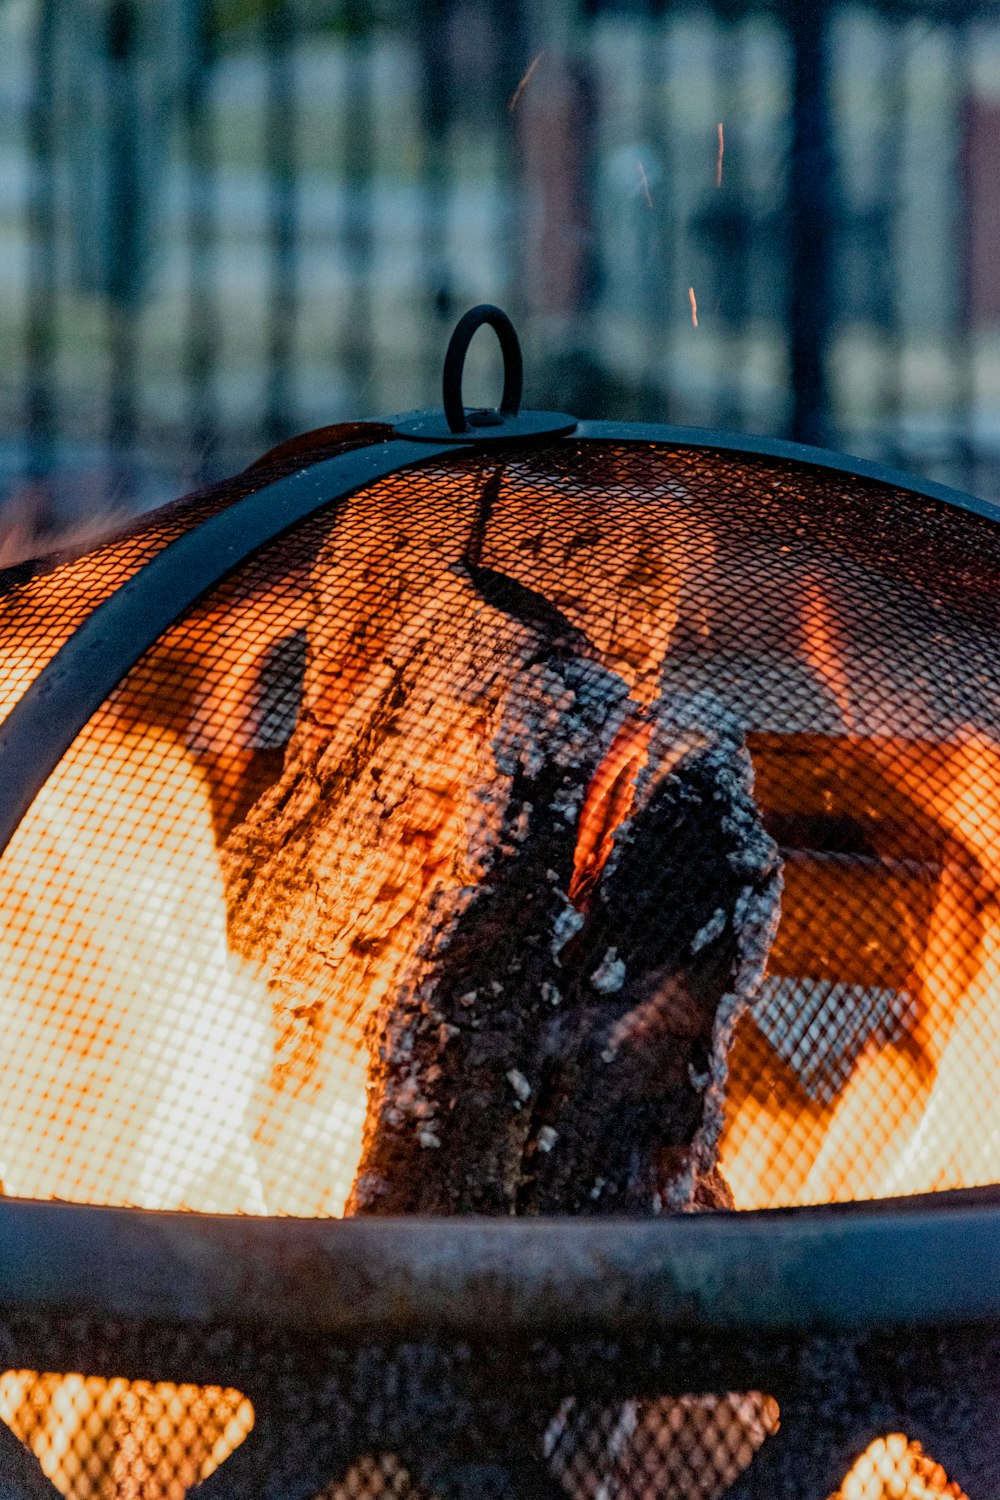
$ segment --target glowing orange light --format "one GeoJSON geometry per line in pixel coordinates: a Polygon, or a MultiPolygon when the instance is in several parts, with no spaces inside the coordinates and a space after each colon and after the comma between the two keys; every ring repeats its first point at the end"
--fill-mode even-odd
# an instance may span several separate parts
{"type": "MultiPolygon", "coordinates": [[[[1000,1103],[991,1089],[976,1096],[976,1120],[970,1121],[970,1079],[993,1077],[1000,1068],[1000,743],[972,725],[957,729],[948,740],[934,745],[884,736],[858,737],[858,717],[838,624],[827,590],[816,580],[807,586],[801,612],[801,648],[807,662],[837,705],[848,738],[870,769],[867,779],[889,785],[941,847],[940,863],[917,867],[926,886],[929,915],[905,1001],[906,1017],[888,1038],[880,1033],[867,1040],[833,1099],[810,1096],[793,1070],[761,1041],[750,1041],[732,1057],[733,1101],[721,1149],[721,1166],[739,1208],[760,1208],[891,1196],[994,1183],[1000,1178],[1000,1103]]],[[[804,994],[818,981],[806,975],[781,981],[804,994]]],[[[824,896],[817,888],[810,897],[822,912],[824,896]]],[[[855,1003],[862,1008],[875,997],[858,994],[855,1003]]]]}
{"type": "Polygon", "coordinates": [[[874,1440],[852,1467],[838,1490],[828,1500],[969,1500],[957,1483],[949,1481],[943,1468],[925,1454],[919,1442],[909,1442],[904,1434],[896,1433],[874,1440]]]}
{"type": "Polygon", "coordinates": [[[42,1471],[60,1493],[75,1500],[83,1496],[116,1497],[162,1496],[164,1500],[181,1500],[187,1491],[213,1473],[248,1435],[254,1424],[253,1405],[238,1390],[19,1370],[0,1374],[0,1418],[37,1457],[42,1471]],[[78,1451],[74,1440],[83,1431],[88,1434],[90,1453],[78,1451]]]}
{"type": "Polygon", "coordinates": [[[854,715],[849,678],[839,637],[837,620],[831,607],[827,592],[819,581],[806,584],[802,621],[804,653],[809,664],[834,698],[848,732],[854,729],[854,715]]]}
{"type": "Polygon", "coordinates": [[[568,892],[570,901],[578,907],[583,908],[611,852],[615,830],[628,818],[634,799],[636,777],[646,764],[652,724],[641,711],[634,711],[627,717],[588,786],[579,822],[573,874],[568,892]]]}
{"type": "Polygon", "coordinates": [[[696,296],[693,286],[689,286],[688,291],[691,313],[692,324],[696,329],[698,326],[698,313],[696,296]]]}

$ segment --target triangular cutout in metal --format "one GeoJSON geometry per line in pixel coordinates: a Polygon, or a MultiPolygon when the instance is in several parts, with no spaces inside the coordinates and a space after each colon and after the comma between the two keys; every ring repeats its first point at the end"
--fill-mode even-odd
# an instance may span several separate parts
{"type": "MultiPolygon", "coordinates": [[[[240,1445],[255,1423],[252,1403],[238,1389],[21,1370],[0,1373],[0,1466],[5,1478],[9,1467],[19,1492],[33,1500],[114,1500],[136,1495],[186,1492],[206,1478],[240,1445]]],[[[0,1500],[8,1499],[0,1484],[0,1500]]]]}
{"type": "Polygon", "coordinates": [[[896,1496],[918,1495],[930,1500],[969,1500],[957,1485],[951,1482],[942,1466],[923,1450],[921,1443],[909,1440],[903,1433],[892,1433],[874,1440],[858,1458],[830,1500],[889,1500],[896,1496]]]}

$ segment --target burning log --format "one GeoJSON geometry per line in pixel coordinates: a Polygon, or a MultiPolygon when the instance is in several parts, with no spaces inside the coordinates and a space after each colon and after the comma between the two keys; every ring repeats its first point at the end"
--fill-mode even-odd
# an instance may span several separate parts
{"type": "MultiPolygon", "coordinates": [[[[229,837],[223,855],[229,889],[231,943],[263,968],[274,992],[279,1032],[276,1095],[258,1134],[266,1201],[272,1211],[340,1212],[352,1185],[360,1148],[368,1067],[364,1030],[377,1010],[383,1034],[355,1207],[395,1212],[419,1206],[373,1183],[401,1181],[380,1152],[415,1153],[423,1208],[437,1192],[440,1211],[605,1211],[719,1199],[713,1176],[726,1048],[734,1018],[761,975],[777,906],[776,855],[751,802],[749,765],[736,722],[711,697],[650,700],[648,653],[628,659],[629,622],[616,616],[613,642],[594,644],[592,610],[570,617],[565,578],[556,605],[516,579],[517,559],[498,555],[506,529],[487,530],[495,509],[520,503],[515,483],[501,497],[499,470],[479,489],[463,479],[445,504],[415,519],[404,495],[345,516],[316,561],[300,717],[281,778],[229,837]],[[447,1082],[468,1052],[494,1111],[461,1146],[483,1180],[480,1190],[432,1188],[439,1161],[460,1172],[459,1155],[433,1145],[476,1109],[472,1077],[447,1082]],[[395,1057],[431,986],[434,1031],[422,1037],[407,1126],[393,1124],[407,1097],[395,1057]],[[303,1133],[332,1168],[325,1196],[305,1202],[295,1179],[303,1133]],[[628,1165],[632,1130],[646,1158],[641,1172],[628,1165]],[[604,1126],[627,1097],[635,1102],[613,1133],[604,1126]],[[429,565],[408,563],[416,529],[429,565]]],[[[645,537],[627,538],[616,566],[638,570],[645,537]]],[[[661,569],[669,604],[675,547],[671,541],[661,569]]]]}
{"type": "Polygon", "coordinates": [[[363,1157],[351,1206],[363,1213],[630,1213],[724,1205],[730,1200],[714,1167],[727,1053],[735,1020],[761,975],[777,912],[776,856],[749,799],[749,767],[733,722],[708,700],[665,700],[642,712],[630,704],[621,680],[594,664],[572,658],[529,668],[517,677],[500,711],[495,743],[504,786],[485,880],[433,902],[424,941],[404,982],[381,1010],[363,1157]]]}
{"type": "MultiPolygon", "coordinates": [[[[304,1131],[326,1146],[333,1181],[321,1208],[359,1213],[642,1213],[724,1206],[732,1201],[716,1167],[728,1053],[736,1021],[760,981],[777,922],[780,882],[777,852],[754,807],[750,761],[738,722],[710,695],[653,697],[646,654],[628,661],[626,623],[618,621],[611,651],[559,607],[484,560],[485,527],[496,491],[471,519],[471,543],[449,571],[401,578],[383,536],[372,549],[365,519],[346,518],[317,562],[300,717],[282,775],[225,843],[232,944],[266,969],[276,999],[279,1045],[276,1099],[258,1134],[269,1209],[302,1211],[294,1148],[304,1131]]],[[[550,1411],[526,1414],[523,1448],[540,1456],[550,1411]]],[[[628,1458],[628,1442],[602,1460],[609,1474],[628,1458]]],[[[543,1467],[528,1477],[545,1494],[551,1477],[543,1467]]],[[[408,514],[382,525],[412,526],[408,514]]]]}

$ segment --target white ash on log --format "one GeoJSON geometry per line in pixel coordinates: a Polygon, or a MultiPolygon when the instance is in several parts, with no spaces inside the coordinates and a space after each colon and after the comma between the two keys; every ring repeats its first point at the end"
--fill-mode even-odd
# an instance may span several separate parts
{"type": "Polygon", "coordinates": [[[504,792],[492,791],[494,838],[483,881],[433,903],[426,937],[401,990],[387,999],[380,1018],[365,1142],[352,1208],[359,1213],[637,1213],[724,1205],[729,1199],[714,1166],[728,1050],[736,1020],[761,976],[777,917],[780,882],[775,845],[763,831],[750,795],[750,766],[734,721],[709,698],[663,700],[644,711],[629,702],[623,682],[596,664],[571,658],[534,665],[516,678],[503,709],[496,745],[504,792]]]}
{"type": "MultiPolygon", "coordinates": [[[[476,577],[458,553],[450,568],[401,573],[396,565],[392,528],[414,525],[405,510],[398,516],[348,515],[317,560],[301,710],[282,776],[232,832],[222,854],[229,892],[230,943],[261,969],[272,987],[278,1035],[276,1089],[259,1135],[268,1208],[273,1212],[339,1213],[353,1181],[360,1142],[368,1061],[363,1029],[376,1006],[401,988],[407,967],[427,935],[430,907],[480,883],[503,797],[493,746],[500,707],[516,674],[545,651],[588,651],[586,639],[542,600],[480,568],[476,577]],[[304,1136],[329,1179],[325,1193],[294,1177],[304,1136]]],[[[441,537],[426,536],[427,549],[448,555],[455,519],[445,511],[441,537]]],[[[469,491],[466,524],[471,525],[475,494],[469,491]]]]}
{"type": "MultiPolygon", "coordinates": [[[[302,1197],[285,1183],[305,1124],[316,1156],[329,1146],[334,1181],[325,1199],[305,1211],[340,1211],[354,1174],[367,1063],[361,1036],[369,1016],[380,1009],[383,1057],[377,1060],[356,1209],[374,1212],[437,1204],[441,1211],[648,1211],[659,1204],[721,1202],[714,1172],[726,1054],[735,1017],[759,980],[778,914],[777,850],[762,830],[750,793],[750,767],[737,723],[713,698],[673,694],[649,703],[648,685],[610,671],[586,631],[546,597],[494,565],[491,524],[505,474],[499,468],[476,488],[466,476],[439,502],[416,514],[407,495],[347,512],[316,561],[301,712],[282,776],[226,841],[231,942],[262,967],[272,985],[279,1027],[277,1089],[258,1138],[271,1211],[304,1211],[302,1197]],[[406,1144],[423,1187],[405,1186],[378,1156],[406,1144]],[[433,1160],[480,1175],[479,1187],[442,1186],[433,1160]],[[434,1146],[444,1132],[464,1143],[465,1167],[452,1150],[434,1146]],[[408,1073],[396,1052],[417,1045],[408,1073]],[[457,1124],[471,1110],[472,1134],[457,1124]],[[626,1111],[613,1133],[605,1121],[626,1111]]],[[[619,567],[631,567],[629,537],[619,567]]],[[[626,632],[627,602],[615,613],[626,632]]]]}

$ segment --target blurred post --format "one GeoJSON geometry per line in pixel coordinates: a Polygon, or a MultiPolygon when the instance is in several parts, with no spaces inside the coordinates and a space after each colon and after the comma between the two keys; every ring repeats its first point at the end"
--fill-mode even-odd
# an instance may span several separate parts
{"type": "Polygon", "coordinates": [[[39,0],[34,39],[34,70],[28,120],[29,173],[27,210],[29,255],[28,288],[25,331],[27,471],[33,480],[46,474],[51,466],[55,427],[54,394],[55,310],[57,286],[54,134],[53,105],[55,94],[55,36],[58,0],[39,0]]]}
{"type": "Polygon", "coordinates": [[[829,397],[827,366],[832,318],[831,276],[836,204],[830,88],[830,42],[832,5],[829,0],[814,0],[808,5],[789,0],[786,10],[793,65],[792,113],[788,187],[788,213],[790,240],[790,285],[789,326],[792,403],[791,436],[801,442],[823,445],[828,441],[829,397]]]}
{"type": "Polygon", "coordinates": [[[575,30],[567,24],[567,8],[550,0],[531,14],[529,54],[524,64],[538,63],[516,106],[522,177],[524,283],[527,301],[542,330],[550,354],[542,381],[562,390],[565,408],[590,416],[601,404],[592,347],[592,327],[596,253],[593,209],[596,99],[587,52],[575,30]]]}
{"type": "Polygon", "coordinates": [[[184,12],[183,111],[186,149],[188,289],[185,365],[188,405],[187,420],[189,459],[198,475],[210,470],[219,436],[219,421],[214,391],[220,341],[220,327],[216,256],[218,236],[218,198],[216,138],[211,96],[212,70],[218,44],[208,0],[178,0],[184,12]]]}
{"type": "Polygon", "coordinates": [[[180,86],[186,38],[182,34],[185,8],[175,0],[61,0],[59,62],[66,102],[56,116],[63,128],[70,184],[72,264],[79,291],[97,293],[121,305],[134,304],[148,289],[164,185],[169,120],[180,86]]]}
{"type": "Polygon", "coordinates": [[[296,27],[293,7],[289,0],[272,0],[262,14],[263,48],[267,72],[266,151],[270,253],[270,284],[267,317],[267,386],[263,425],[267,443],[274,444],[289,436],[294,427],[292,390],[298,296],[297,118],[293,46],[296,27]]]}

